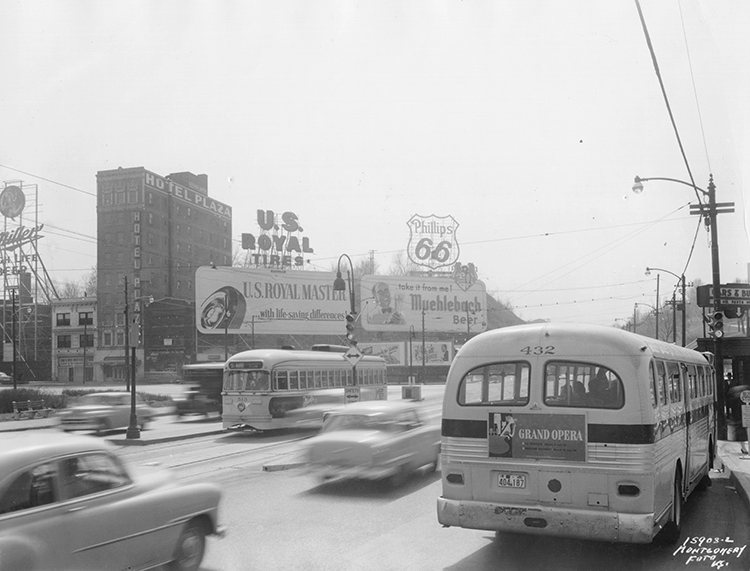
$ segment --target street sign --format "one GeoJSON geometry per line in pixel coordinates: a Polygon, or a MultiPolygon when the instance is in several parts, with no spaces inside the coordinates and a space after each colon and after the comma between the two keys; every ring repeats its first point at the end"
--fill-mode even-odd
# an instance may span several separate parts
{"type": "Polygon", "coordinates": [[[745,404],[750,404],[750,390],[745,390],[740,393],[740,400],[745,404]]]}
{"type": "MultiPolygon", "coordinates": [[[[720,284],[720,305],[725,306],[750,306],[750,285],[746,284],[720,284]]],[[[697,303],[699,307],[713,307],[713,287],[709,284],[696,287],[697,299],[697,303]]]]}
{"type": "Polygon", "coordinates": [[[360,392],[360,387],[345,387],[345,401],[347,404],[350,403],[359,402],[361,397],[360,392]]]}
{"type": "Polygon", "coordinates": [[[344,359],[346,359],[352,366],[356,366],[356,365],[364,356],[362,352],[356,347],[350,347],[343,355],[344,359]]]}

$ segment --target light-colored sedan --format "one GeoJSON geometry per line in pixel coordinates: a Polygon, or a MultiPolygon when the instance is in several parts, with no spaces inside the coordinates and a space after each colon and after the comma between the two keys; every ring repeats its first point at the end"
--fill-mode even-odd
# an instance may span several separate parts
{"type": "MultiPolygon", "coordinates": [[[[131,393],[111,391],[84,395],[76,405],[71,408],[62,410],[58,414],[60,428],[66,431],[81,430],[93,430],[98,432],[129,427],[131,408],[131,393]]],[[[146,403],[140,394],[136,394],[136,408],[137,424],[140,429],[145,429],[155,414],[154,410],[146,403]]]]}
{"type": "Polygon", "coordinates": [[[349,404],[328,414],[320,433],[307,442],[307,461],[309,471],[325,480],[336,478],[353,478],[373,480],[389,479],[394,486],[402,484],[411,472],[426,466],[430,472],[437,468],[440,451],[440,427],[435,424],[428,424],[420,417],[419,406],[411,402],[393,401],[366,401],[349,404]]]}
{"type": "Polygon", "coordinates": [[[0,571],[32,570],[142,570],[164,565],[182,571],[198,569],[204,554],[207,534],[224,534],[217,521],[221,490],[214,484],[178,485],[170,472],[146,468],[140,469],[126,468],[115,454],[113,444],[88,436],[70,435],[52,431],[32,431],[25,433],[0,435],[0,571]]]}

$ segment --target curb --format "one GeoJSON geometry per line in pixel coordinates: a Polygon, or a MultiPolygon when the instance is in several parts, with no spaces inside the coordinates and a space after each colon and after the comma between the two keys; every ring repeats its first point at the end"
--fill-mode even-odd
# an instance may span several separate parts
{"type": "Polygon", "coordinates": [[[128,446],[134,445],[141,446],[145,446],[151,444],[163,443],[182,440],[204,436],[217,435],[225,433],[223,428],[210,431],[200,432],[193,432],[189,433],[144,440],[138,439],[131,439],[109,438],[105,437],[105,440],[114,444],[128,446]]]}
{"type": "Polygon", "coordinates": [[[717,456],[720,460],[723,468],[729,471],[729,478],[731,483],[740,497],[748,511],[750,511],[750,455],[744,455],[740,452],[729,449],[734,445],[738,446],[742,451],[744,443],[731,441],[719,441],[717,456]]]}

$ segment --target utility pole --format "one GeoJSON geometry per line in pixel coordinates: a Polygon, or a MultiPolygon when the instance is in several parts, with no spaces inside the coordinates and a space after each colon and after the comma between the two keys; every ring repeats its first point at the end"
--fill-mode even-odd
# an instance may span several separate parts
{"type": "Polygon", "coordinates": [[[130,337],[129,312],[128,307],[129,303],[128,296],[128,280],[127,276],[124,276],[124,288],[125,304],[124,308],[125,326],[125,338],[124,347],[125,363],[124,372],[126,383],[126,390],[130,391],[130,373],[129,359],[130,353],[129,349],[130,337]]]}

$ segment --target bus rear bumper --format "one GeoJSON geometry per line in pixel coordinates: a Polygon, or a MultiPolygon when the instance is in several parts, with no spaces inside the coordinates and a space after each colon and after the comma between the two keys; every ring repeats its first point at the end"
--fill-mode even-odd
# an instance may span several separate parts
{"type": "Polygon", "coordinates": [[[560,507],[503,505],[486,502],[450,500],[440,497],[437,502],[438,521],[445,527],[455,526],[471,529],[487,530],[566,537],[615,542],[638,543],[651,543],[655,531],[653,514],[634,514],[588,510],[567,509],[560,507]]]}

